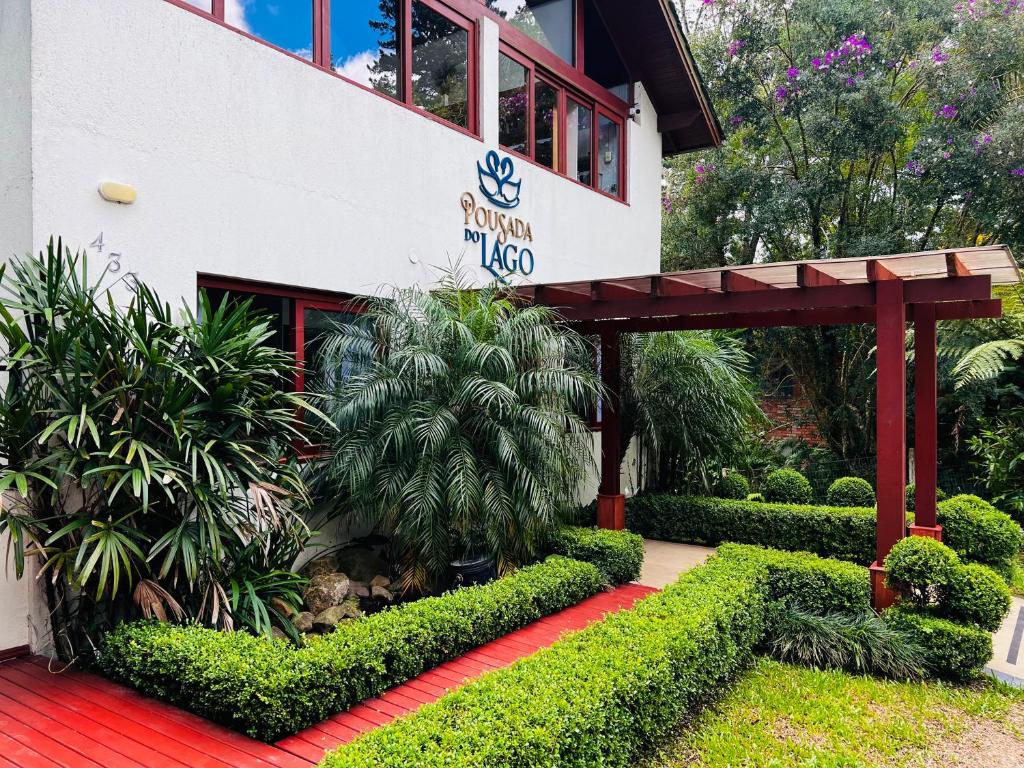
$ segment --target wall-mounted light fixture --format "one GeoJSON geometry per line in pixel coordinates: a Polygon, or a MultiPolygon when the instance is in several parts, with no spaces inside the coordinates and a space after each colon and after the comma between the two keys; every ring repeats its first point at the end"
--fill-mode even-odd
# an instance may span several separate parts
{"type": "Polygon", "coordinates": [[[136,189],[132,185],[109,181],[100,182],[99,188],[99,192],[103,199],[112,202],[125,205],[129,205],[136,201],[137,195],[136,189]]]}

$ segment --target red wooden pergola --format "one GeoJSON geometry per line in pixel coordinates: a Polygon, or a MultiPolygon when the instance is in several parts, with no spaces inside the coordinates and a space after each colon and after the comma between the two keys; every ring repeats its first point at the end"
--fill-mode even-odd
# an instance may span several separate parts
{"type": "Polygon", "coordinates": [[[1002,302],[992,296],[992,285],[1018,283],[1022,277],[1010,250],[1002,245],[862,258],[774,263],[588,281],[524,286],[516,290],[526,300],[553,307],[582,334],[600,336],[602,379],[609,396],[602,413],[601,483],[598,498],[598,525],[615,529],[624,528],[625,502],[620,486],[618,391],[620,384],[619,338],[621,333],[698,329],[721,329],[871,323],[877,326],[877,530],[876,561],[871,567],[873,600],[877,609],[888,606],[895,597],[885,588],[882,562],[894,544],[907,534],[905,502],[906,470],[906,322],[915,324],[915,521],[908,532],[941,540],[942,532],[936,520],[937,454],[937,416],[936,321],[941,320],[999,317],[1002,302]]]}

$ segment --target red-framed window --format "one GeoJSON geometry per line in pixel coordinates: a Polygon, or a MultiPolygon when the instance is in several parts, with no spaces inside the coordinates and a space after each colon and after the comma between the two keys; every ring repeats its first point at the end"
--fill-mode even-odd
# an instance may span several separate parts
{"type": "MultiPolygon", "coordinates": [[[[172,4],[198,12],[250,38],[266,44],[365,89],[471,135],[478,136],[478,28],[473,15],[466,14],[466,0],[390,0],[294,0],[273,4],[240,5],[222,0],[166,0],[172,4]]],[[[477,9],[476,0],[470,0],[472,9],[477,9]]]]}
{"type": "MultiPolygon", "coordinates": [[[[558,0],[557,7],[572,20],[574,43],[571,47],[563,40],[561,44],[562,55],[535,40],[543,35],[536,31],[532,37],[508,21],[502,24],[499,58],[499,91],[498,96],[499,142],[503,148],[599,192],[619,200],[626,201],[626,122],[630,108],[622,96],[629,96],[631,79],[591,0],[558,0]],[[613,92],[588,77],[588,72],[601,79],[619,92],[613,92]]],[[[496,8],[527,9],[546,5],[525,0],[498,0],[496,8]]],[[[556,32],[563,27],[550,22],[556,32]]]]}
{"type": "MultiPolygon", "coordinates": [[[[323,342],[324,334],[329,331],[334,322],[347,322],[362,313],[362,303],[350,296],[211,275],[198,275],[197,290],[205,290],[215,306],[227,295],[240,300],[252,300],[252,308],[268,318],[275,334],[265,343],[294,355],[297,369],[291,388],[298,393],[306,390],[308,372],[318,369],[317,359],[323,342]]],[[[343,370],[339,375],[348,375],[343,370]]]]}

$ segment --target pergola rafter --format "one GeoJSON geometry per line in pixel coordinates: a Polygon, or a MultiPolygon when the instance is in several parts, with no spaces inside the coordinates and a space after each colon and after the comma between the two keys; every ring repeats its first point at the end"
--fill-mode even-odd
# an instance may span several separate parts
{"type": "Polygon", "coordinates": [[[907,321],[915,325],[915,471],[916,475],[915,522],[909,533],[941,539],[942,532],[936,521],[937,414],[936,323],[940,320],[1000,317],[1001,301],[992,298],[992,285],[1018,283],[1022,276],[1010,250],[1003,245],[859,258],[761,264],[580,282],[525,286],[515,289],[521,300],[556,307],[563,318],[583,334],[600,336],[602,380],[609,394],[602,410],[602,456],[597,522],[603,527],[624,528],[625,501],[620,488],[618,399],[620,386],[619,334],[637,332],[874,323],[877,329],[877,533],[876,562],[871,566],[873,599],[878,609],[890,604],[894,596],[884,586],[883,560],[893,545],[907,533],[905,521],[906,449],[906,390],[905,333],[907,321]]]}

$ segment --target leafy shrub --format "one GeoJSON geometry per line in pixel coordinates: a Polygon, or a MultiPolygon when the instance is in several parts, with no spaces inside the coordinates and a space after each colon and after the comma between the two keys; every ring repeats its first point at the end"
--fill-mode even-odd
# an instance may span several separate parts
{"type": "Polygon", "coordinates": [[[798,471],[791,469],[779,469],[769,474],[765,479],[761,490],[766,500],[771,503],[810,504],[812,497],[812,488],[808,480],[798,471]]]}
{"type": "Polygon", "coordinates": [[[830,506],[845,507],[873,507],[877,501],[874,490],[870,483],[862,478],[856,477],[842,477],[832,483],[827,492],[827,501],[830,506]]]}
{"type": "Polygon", "coordinates": [[[310,637],[302,649],[239,633],[216,632],[195,625],[179,626],[153,622],[125,623],[106,636],[99,663],[106,674],[142,691],[259,738],[272,741],[320,721],[443,662],[596,593],[605,582],[599,570],[592,565],[556,556],[490,583],[412,602],[340,626],[330,634],[310,637]]]}
{"type": "Polygon", "coordinates": [[[644,557],[644,544],[642,536],[626,531],[616,531],[597,528],[564,527],[553,535],[550,546],[553,553],[594,564],[611,584],[619,584],[632,581],[639,577],[644,557]]]}
{"type": "Polygon", "coordinates": [[[962,623],[975,624],[988,631],[993,632],[997,630],[1008,612],[1011,604],[1010,591],[1003,579],[994,571],[982,564],[965,564],[954,570],[948,581],[943,612],[946,617],[962,623]]]}
{"type": "Polygon", "coordinates": [[[846,578],[856,570],[862,611],[867,610],[867,570],[847,564],[834,565],[812,555],[779,552],[738,545],[726,545],[703,566],[685,573],[675,585],[638,603],[634,609],[617,613],[510,667],[492,672],[410,715],[367,734],[325,757],[324,767],[335,768],[477,768],[481,766],[598,766],[626,768],[641,749],[668,733],[682,716],[723,685],[749,658],[762,636],[774,594],[781,594],[783,584],[796,585],[803,576],[815,576],[815,585],[803,585],[807,593],[836,578],[836,588],[843,594],[851,587],[846,578]]]}
{"type": "Polygon", "coordinates": [[[748,480],[741,474],[734,472],[730,473],[720,478],[717,483],[715,489],[715,495],[720,498],[738,500],[746,499],[750,491],[750,485],[748,480]]]}
{"type": "Polygon", "coordinates": [[[832,613],[821,615],[791,607],[782,611],[773,625],[765,642],[772,655],[783,661],[821,668],[837,668],[860,674],[871,673],[895,679],[915,679],[924,675],[924,651],[908,639],[904,632],[888,624],[872,611],[857,613],[832,613]]]}
{"type": "Polygon", "coordinates": [[[934,599],[934,590],[944,590],[948,585],[955,571],[961,567],[959,557],[951,548],[936,540],[918,536],[911,536],[901,540],[894,545],[885,559],[884,564],[889,585],[917,603],[924,604],[934,599]]]}
{"type": "MultiPolygon", "coordinates": [[[[916,484],[911,483],[906,486],[905,493],[905,506],[906,510],[911,512],[915,511],[916,499],[916,484]]],[[[948,494],[940,488],[936,488],[936,501],[943,501],[948,498],[948,494]]]]}
{"type": "Polygon", "coordinates": [[[876,520],[874,509],[866,509],[776,504],[662,494],[644,494],[627,500],[627,527],[647,538],[679,542],[713,545],[726,541],[754,544],[795,551],[805,551],[867,565],[874,561],[876,520]]]}
{"type": "Polygon", "coordinates": [[[925,651],[925,663],[929,673],[937,677],[956,679],[970,679],[978,676],[992,656],[992,639],[990,634],[985,630],[951,621],[934,615],[927,611],[913,609],[909,606],[898,605],[885,611],[883,617],[886,623],[903,632],[925,651]]]}
{"type": "Polygon", "coordinates": [[[989,503],[974,495],[957,495],[939,504],[937,510],[937,521],[943,528],[943,540],[965,560],[983,563],[997,569],[1005,577],[1024,544],[1024,533],[1019,525],[1008,515],[999,511],[989,503]]]}

